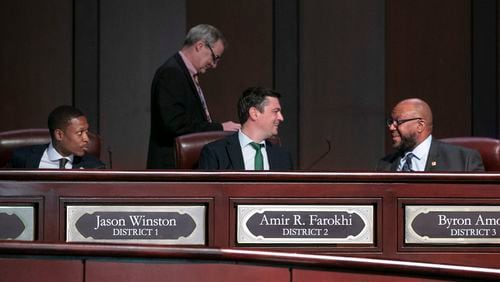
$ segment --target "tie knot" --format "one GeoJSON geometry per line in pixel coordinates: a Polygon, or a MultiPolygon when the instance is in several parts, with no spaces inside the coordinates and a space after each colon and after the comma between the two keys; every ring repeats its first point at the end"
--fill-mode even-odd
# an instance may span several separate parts
{"type": "Polygon", "coordinates": [[[406,154],[405,159],[408,159],[406,160],[411,159],[415,156],[412,152],[411,152],[410,152],[406,154]]]}
{"type": "Polygon", "coordinates": [[[256,151],[260,151],[261,149],[264,145],[259,143],[251,142],[250,144],[256,151]]]}
{"type": "Polygon", "coordinates": [[[69,160],[65,158],[61,158],[60,160],[59,158],[59,168],[61,169],[65,169],[65,166],[68,161],[69,160]]]}

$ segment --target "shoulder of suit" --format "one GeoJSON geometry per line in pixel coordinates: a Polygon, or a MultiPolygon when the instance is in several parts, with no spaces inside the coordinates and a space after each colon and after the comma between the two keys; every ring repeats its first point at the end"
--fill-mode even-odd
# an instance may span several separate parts
{"type": "Polygon", "coordinates": [[[231,134],[224,137],[218,140],[213,141],[207,144],[206,146],[213,147],[225,146],[232,143],[237,142],[239,143],[238,135],[236,132],[235,134],[231,134]]]}
{"type": "Polygon", "coordinates": [[[23,153],[38,152],[42,151],[42,152],[47,148],[49,144],[42,144],[40,145],[33,145],[20,147],[15,150],[15,152],[23,153]]]}
{"type": "Polygon", "coordinates": [[[440,140],[433,140],[433,143],[438,145],[439,146],[441,150],[445,150],[451,152],[473,153],[478,153],[478,151],[474,149],[469,148],[453,144],[451,144],[439,141],[440,140]]]}

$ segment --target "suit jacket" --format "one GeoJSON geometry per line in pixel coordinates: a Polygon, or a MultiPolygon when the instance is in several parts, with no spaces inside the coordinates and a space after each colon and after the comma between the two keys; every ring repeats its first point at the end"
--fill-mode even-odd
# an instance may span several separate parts
{"type": "Polygon", "coordinates": [[[213,122],[213,123],[207,121],[200,98],[190,74],[180,55],[176,53],[165,62],[157,71],[153,80],[151,92],[151,129],[148,154],[147,167],[157,169],[175,168],[175,137],[182,135],[195,132],[222,130],[222,124],[213,122]]]}
{"type": "MultiPolygon", "coordinates": [[[[449,171],[476,172],[484,171],[484,167],[481,156],[478,151],[444,143],[433,139],[431,145],[425,168],[425,172],[449,171]]],[[[400,153],[395,153],[390,155],[389,155],[380,160],[377,166],[377,171],[396,171],[401,158],[402,157],[400,153]]]]}
{"type": "MultiPolygon", "coordinates": [[[[19,148],[14,151],[12,156],[5,167],[9,168],[30,169],[38,169],[42,157],[44,152],[47,148],[49,144],[43,145],[36,145],[24,147],[19,148]]],[[[105,164],[98,159],[91,155],[87,154],[81,157],[74,155],[73,164],[73,169],[78,169],[82,168],[87,169],[105,169],[105,164]]]]}
{"type": "MultiPolygon", "coordinates": [[[[245,170],[242,151],[237,132],[224,138],[208,144],[203,147],[199,162],[199,169],[205,169],[230,170],[245,170]]],[[[279,146],[278,146],[266,141],[266,150],[268,158],[270,170],[291,170],[293,167],[290,154],[279,146]]]]}

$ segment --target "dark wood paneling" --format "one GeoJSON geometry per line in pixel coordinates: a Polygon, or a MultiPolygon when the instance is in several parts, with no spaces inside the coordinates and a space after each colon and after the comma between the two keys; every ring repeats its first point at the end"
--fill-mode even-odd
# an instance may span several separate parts
{"type": "MultiPolygon", "coordinates": [[[[349,281],[353,280],[372,281],[441,281],[498,280],[500,274],[497,269],[478,267],[466,267],[458,265],[448,265],[391,260],[386,260],[333,256],[323,256],[300,253],[284,253],[269,251],[223,249],[215,248],[187,248],[156,246],[113,244],[84,244],[22,243],[12,242],[0,242],[0,254],[11,257],[11,261],[19,261],[22,266],[29,269],[33,264],[33,260],[22,261],[24,256],[31,256],[49,261],[64,255],[68,260],[81,262],[85,267],[84,281],[166,281],[285,281],[349,281]]],[[[38,281],[45,281],[46,276],[36,276],[38,281]]]]}
{"type": "Polygon", "coordinates": [[[247,1],[220,0],[216,1],[194,0],[187,0],[187,25],[188,29],[197,24],[205,23],[213,25],[222,31],[229,43],[229,47],[225,52],[216,69],[210,70],[204,75],[199,78],[211,113],[214,119],[218,121],[232,120],[237,121],[237,113],[236,106],[238,98],[245,89],[250,86],[258,86],[273,87],[273,18],[272,1],[265,0],[247,1]]]}
{"type": "Polygon", "coordinates": [[[300,129],[299,122],[300,118],[299,113],[299,90],[300,86],[299,73],[300,46],[299,41],[299,0],[274,0],[273,16],[274,20],[274,31],[273,35],[274,43],[273,53],[274,63],[274,70],[273,74],[274,80],[274,88],[282,94],[281,104],[284,117],[286,121],[281,124],[279,133],[284,147],[290,151],[296,167],[299,162],[298,150],[300,129]]]}
{"type": "Polygon", "coordinates": [[[472,105],[471,100],[471,0],[442,0],[438,1],[430,0],[415,1],[411,0],[386,0],[386,7],[386,91],[386,114],[389,114],[393,106],[402,99],[412,97],[419,97],[428,102],[433,110],[434,118],[434,135],[438,138],[456,136],[468,136],[472,134],[471,127],[472,105]]]}
{"type": "Polygon", "coordinates": [[[154,0],[143,1],[129,0],[108,0],[100,2],[100,46],[99,75],[100,133],[104,143],[103,149],[113,151],[113,169],[144,169],[146,165],[150,120],[150,95],[151,83],[156,69],[160,66],[174,53],[180,49],[185,33],[185,6],[183,0],[174,1],[154,0]]]}
{"type": "Polygon", "coordinates": [[[472,104],[472,133],[476,136],[484,136],[496,138],[500,137],[497,118],[499,115],[497,85],[497,54],[498,50],[497,13],[497,0],[485,0],[481,1],[471,1],[472,9],[472,91],[473,95],[472,104]]]}
{"type": "Polygon", "coordinates": [[[86,281],[90,282],[111,281],[119,281],[124,282],[131,281],[147,281],[151,282],[174,281],[180,282],[184,281],[188,282],[193,281],[231,281],[248,282],[269,281],[272,276],[272,281],[281,282],[286,282],[290,281],[289,269],[285,268],[270,267],[236,264],[232,265],[228,264],[214,263],[128,263],[89,261],[86,264],[86,281]]]}
{"type": "Polygon", "coordinates": [[[41,1],[33,0],[7,1],[3,3],[0,12],[0,82],[0,131],[23,128],[46,127],[48,114],[56,106],[62,104],[72,104],[72,42],[73,38],[72,21],[72,1],[62,0],[41,1]]]}
{"type": "Polygon", "coordinates": [[[384,154],[383,137],[385,133],[383,121],[384,87],[384,1],[362,1],[324,0],[322,1],[301,1],[301,29],[300,40],[301,44],[300,61],[301,65],[300,112],[300,168],[308,169],[319,156],[327,150],[326,138],[332,142],[332,150],[329,155],[311,169],[318,170],[364,170],[373,169],[378,159],[384,154]]]}
{"type": "Polygon", "coordinates": [[[59,260],[29,259],[0,258],[0,281],[5,282],[30,282],[34,281],[45,282],[81,282],[83,277],[83,262],[76,260],[59,260]]]}
{"type": "Polygon", "coordinates": [[[99,26],[100,0],[74,0],[74,67],[73,71],[74,81],[74,105],[86,114],[91,132],[99,133],[99,78],[100,73],[99,64],[100,39],[99,26]]]}
{"type": "Polygon", "coordinates": [[[311,281],[310,277],[314,277],[314,282],[346,281],[359,281],[382,282],[394,281],[397,282],[416,282],[447,281],[447,279],[440,279],[436,277],[431,278],[417,277],[406,276],[402,274],[399,276],[395,277],[391,275],[387,275],[374,273],[364,273],[362,270],[356,273],[340,272],[324,272],[311,270],[293,269],[293,282],[304,282],[311,281]]]}

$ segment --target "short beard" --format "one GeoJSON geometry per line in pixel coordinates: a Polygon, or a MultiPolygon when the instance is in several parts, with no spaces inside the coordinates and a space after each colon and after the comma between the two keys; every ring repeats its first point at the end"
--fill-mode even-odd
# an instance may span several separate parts
{"type": "Polygon", "coordinates": [[[401,141],[399,145],[395,147],[399,152],[404,153],[408,151],[412,150],[416,147],[417,143],[416,136],[417,138],[417,133],[414,133],[408,136],[401,136],[401,141]]]}

